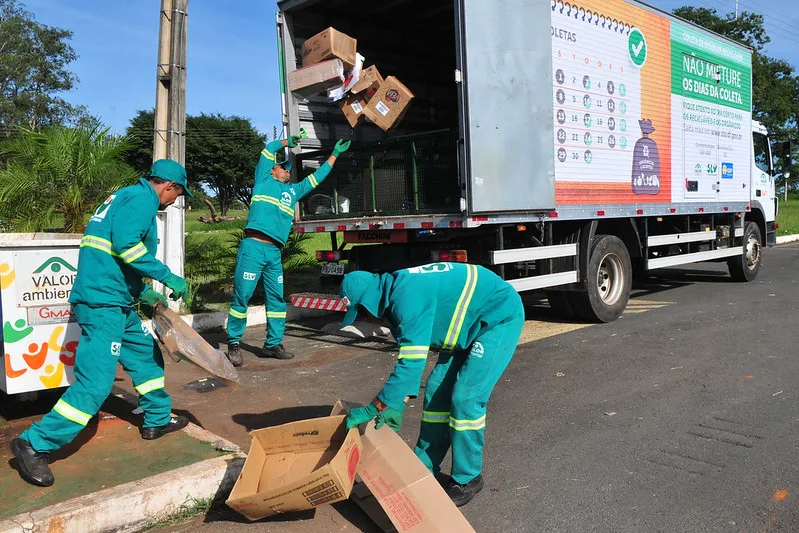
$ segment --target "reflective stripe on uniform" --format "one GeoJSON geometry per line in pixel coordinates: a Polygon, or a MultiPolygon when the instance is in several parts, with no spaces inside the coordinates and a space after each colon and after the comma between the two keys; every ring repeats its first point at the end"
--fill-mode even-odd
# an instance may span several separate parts
{"type": "Polygon", "coordinates": [[[261,153],[266,159],[271,161],[275,161],[275,155],[270,152],[265,148],[263,149],[261,153]]]}
{"type": "Polygon", "coordinates": [[[251,197],[251,202],[265,202],[274,205],[287,214],[293,217],[294,215],[294,209],[281,203],[277,198],[272,197],[264,195],[255,195],[251,197]]]}
{"type": "Polygon", "coordinates": [[[457,431],[479,430],[485,428],[485,414],[483,416],[477,419],[471,420],[459,420],[449,417],[449,424],[451,428],[457,431]]]}
{"type": "Polygon", "coordinates": [[[233,309],[229,309],[229,315],[239,319],[246,319],[247,315],[246,311],[244,312],[240,312],[233,309]]]}
{"type": "Polygon", "coordinates": [[[123,261],[127,263],[131,263],[137,259],[141,257],[147,253],[147,249],[145,245],[141,242],[138,243],[122,253],[118,255],[123,261]]]}
{"type": "Polygon", "coordinates": [[[70,405],[62,399],[60,399],[54,406],[53,410],[65,418],[82,426],[86,426],[93,415],[81,411],[70,405]]]}
{"type": "Polygon", "coordinates": [[[421,421],[429,423],[441,423],[445,424],[449,422],[451,413],[447,412],[423,411],[421,421]]]}
{"type": "Polygon", "coordinates": [[[117,255],[112,251],[112,245],[111,241],[99,237],[88,235],[84,235],[81,240],[80,247],[88,247],[96,249],[104,252],[113,256],[117,255]]]}
{"type": "Polygon", "coordinates": [[[316,188],[318,186],[318,182],[313,173],[308,176],[308,178],[310,183],[312,187],[312,188],[316,188]]]}
{"type": "Polygon", "coordinates": [[[163,376],[145,382],[135,387],[135,388],[140,395],[145,395],[154,390],[160,389],[164,388],[165,383],[165,379],[163,376]]]}
{"type": "Polygon", "coordinates": [[[399,354],[398,359],[426,359],[428,356],[429,346],[401,346],[399,350],[399,354]]]}
{"type": "Polygon", "coordinates": [[[287,313],[285,312],[271,311],[267,311],[266,313],[266,317],[268,318],[277,319],[286,319],[287,313]]]}
{"type": "Polygon", "coordinates": [[[446,336],[441,350],[449,351],[453,350],[457,343],[462,328],[464,324],[465,316],[476,288],[478,276],[478,271],[475,265],[467,265],[467,275],[464,287],[461,293],[446,336]]]}

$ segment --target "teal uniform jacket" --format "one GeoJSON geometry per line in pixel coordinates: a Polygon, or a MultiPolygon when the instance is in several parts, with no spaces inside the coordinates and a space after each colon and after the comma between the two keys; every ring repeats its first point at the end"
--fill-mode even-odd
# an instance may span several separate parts
{"type": "Polygon", "coordinates": [[[513,287],[491,271],[481,266],[455,263],[436,263],[381,275],[379,287],[371,289],[372,294],[365,294],[360,303],[374,315],[387,317],[399,347],[399,356],[393,372],[377,398],[392,408],[402,408],[405,396],[417,396],[429,350],[433,348],[445,352],[468,352],[473,342],[483,333],[511,320],[518,319],[521,307],[520,297],[513,287]]]}
{"type": "Polygon", "coordinates": [[[296,203],[318,186],[328,175],[333,168],[326,162],[317,170],[298,183],[283,183],[270,176],[275,163],[275,153],[283,148],[282,141],[274,141],[269,143],[261,153],[255,171],[255,180],[249,213],[246,228],[259,231],[269,236],[281,245],[285,245],[289,235],[294,216],[296,203]]]}
{"type": "Polygon", "coordinates": [[[83,304],[93,307],[131,307],[148,286],[143,282],[143,278],[150,278],[163,282],[172,275],[168,267],[155,258],[158,243],[156,217],[159,206],[159,199],[155,190],[146,179],[142,178],[135,184],[124,188],[109,196],[90,219],[80,245],[78,273],[69,300],[73,304],[83,304]]]}

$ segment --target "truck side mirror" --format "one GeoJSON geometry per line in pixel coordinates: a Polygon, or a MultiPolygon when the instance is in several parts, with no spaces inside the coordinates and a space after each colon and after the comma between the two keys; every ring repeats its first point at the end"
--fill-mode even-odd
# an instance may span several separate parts
{"type": "Polygon", "coordinates": [[[789,178],[790,176],[793,163],[792,158],[792,142],[789,140],[777,143],[775,147],[779,161],[780,161],[782,173],[785,178],[789,178]]]}

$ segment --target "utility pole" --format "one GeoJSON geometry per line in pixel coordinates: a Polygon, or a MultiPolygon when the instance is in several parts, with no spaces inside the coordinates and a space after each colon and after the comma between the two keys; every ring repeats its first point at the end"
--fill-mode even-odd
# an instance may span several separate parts
{"type": "Polygon", "coordinates": [[[739,7],[739,0],[735,0],[735,16],[736,20],[738,19],[739,7]]]}
{"type": "MultiPolygon", "coordinates": [[[[153,155],[153,160],[168,158],[185,165],[186,82],[187,33],[188,0],[161,0],[160,25],[158,55],[153,155]]],[[[180,196],[172,206],[158,213],[158,221],[160,238],[158,256],[170,269],[176,275],[183,276],[184,267],[185,198],[180,196]]],[[[178,304],[170,302],[170,307],[176,308],[178,304]]],[[[161,291],[161,285],[157,283],[155,289],[161,291]]]]}

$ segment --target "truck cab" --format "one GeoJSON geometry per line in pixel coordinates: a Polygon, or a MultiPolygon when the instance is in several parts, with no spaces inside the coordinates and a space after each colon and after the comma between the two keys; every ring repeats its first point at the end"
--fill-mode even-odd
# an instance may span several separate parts
{"type": "Polygon", "coordinates": [[[776,233],[775,220],[778,210],[775,185],[775,173],[773,153],[766,128],[760,123],[752,120],[752,163],[750,169],[751,202],[753,215],[761,214],[763,219],[760,223],[763,227],[766,245],[771,246],[776,244],[776,233]]]}

